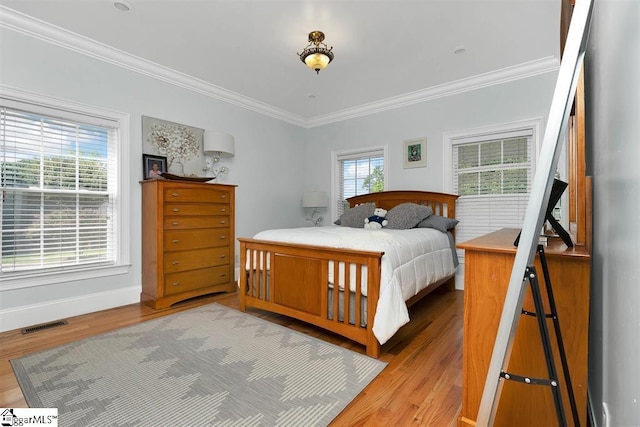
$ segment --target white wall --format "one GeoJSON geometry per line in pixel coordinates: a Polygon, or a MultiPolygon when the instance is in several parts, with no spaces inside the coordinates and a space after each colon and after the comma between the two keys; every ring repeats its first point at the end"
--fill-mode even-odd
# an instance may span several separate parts
{"type": "Polygon", "coordinates": [[[125,148],[132,168],[130,185],[131,225],[130,249],[132,265],[128,274],[100,279],[73,282],[22,289],[0,290],[0,330],[11,329],[57,318],[138,301],[141,283],[141,190],[138,182],[142,179],[141,115],[151,116],[210,130],[225,130],[235,136],[236,157],[225,161],[231,172],[221,182],[237,184],[237,236],[252,236],[261,229],[305,224],[300,202],[304,186],[304,165],[298,161],[304,157],[304,129],[104,62],[36,39],[3,29],[0,33],[1,49],[0,73],[2,85],[130,114],[130,146],[125,148]]]}
{"type": "Polygon", "coordinates": [[[594,4],[593,18],[586,57],[585,81],[588,158],[588,167],[594,183],[592,279],[589,355],[589,393],[596,426],[640,426],[640,262],[640,102],[640,2],[597,0],[594,4]]]}
{"type": "Polygon", "coordinates": [[[312,187],[330,191],[331,179],[330,173],[331,151],[386,146],[389,154],[386,185],[388,190],[409,189],[414,190],[443,191],[443,133],[539,117],[547,117],[557,73],[549,73],[532,77],[425,102],[371,115],[309,129],[307,137],[308,147],[306,152],[308,183],[312,187]],[[426,168],[402,169],[403,140],[427,136],[427,164],[426,168]]]}

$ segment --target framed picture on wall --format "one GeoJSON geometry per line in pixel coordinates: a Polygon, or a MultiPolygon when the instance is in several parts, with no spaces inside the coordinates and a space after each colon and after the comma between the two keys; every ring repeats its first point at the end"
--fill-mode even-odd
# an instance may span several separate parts
{"type": "Polygon", "coordinates": [[[143,154],[143,173],[144,179],[160,179],[164,178],[160,175],[164,172],[167,172],[167,160],[166,156],[153,155],[149,154],[143,154]]]}
{"type": "Polygon", "coordinates": [[[406,168],[426,167],[426,137],[421,138],[406,140],[404,142],[403,167],[406,168]]]}

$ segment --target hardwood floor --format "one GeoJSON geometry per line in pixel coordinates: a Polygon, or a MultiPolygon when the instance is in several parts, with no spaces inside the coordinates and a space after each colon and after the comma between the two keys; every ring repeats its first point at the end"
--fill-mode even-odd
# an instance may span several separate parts
{"type": "MultiPolygon", "coordinates": [[[[415,425],[443,427],[454,426],[461,407],[461,396],[463,291],[437,290],[410,308],[411,322],[400,330],[382,349],[380,360],[389,363],[383,372],[332,422],[331,426],[400,426],[415,425]]],[[[148,307],[136,304],[70,318],[67,325],[24,335],[18,330],[0,333],[0,407],[26,407],[26,403],[12,370],[9,360],[34,352],[158,317],[214,302],[238,309],[239,305],[237,294],[215,294],[178,303],[168,309],[156,311],[148,307]]],[[[365,354],[364,347],[315,327],[281,316],[250,308],[249,313],[352,350],[365,354]]]]}

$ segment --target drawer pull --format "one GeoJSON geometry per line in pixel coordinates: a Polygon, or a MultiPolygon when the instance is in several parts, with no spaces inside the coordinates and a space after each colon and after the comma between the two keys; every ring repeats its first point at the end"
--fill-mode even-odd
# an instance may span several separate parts
{"type": "Polygon", "coordinates": [[[220,258],[222,259],[226,258],[226,255],[221,255],[220,258]]]}
{"type": "Polygon", "coordinates": [[[172,194],[173,197],[178,197],[179,195],[180,194],[175,192],[173,193],[172,194]]]}
{"type": "Polygon", "coordinates": [[[179,282],[174,282],[173,281],[172,286],[175,286],[173,287],[179,286],[179,282]]]}
{"type": "Polygon", "coordinates": [[[172,239],[172,243],[176,244],[180,242],[178,239],[174,239],[173,241],[172,239]]]}
{"type": "Polygon", "coordinates": [[[172,211],[174,212],[178,212],[181,210],[178,208],[173,208],[172,211]]]}
{"type": "Polygon", "coordinates": [[[220,277],[225,277],[226,275],[226,273],[222,273],[221,272],[220,277]]]}
{"type": "Polygon", "coordinates": [[[221,220],[220,223],[221,224],[226,224],[226,221],[225,220],[221,220]]]}
{"type": "Polygon", "coordinates": [[[179,265],[179,261],[174,261],[173,260],[172,265],[179,265]]]}
{"type": "Polygon", "coordinates": [[[221,194],[221,199],[226,199],[227,197],[226,193],[225,195],[224,193],[222,196],[221,194]]]}
{"type": "Polygon", "coordinates": [[[226,208],[223,208],[219,211],[222,213],[226,213],[226,208]]]}
{"type": "Polygon", "coordinates": [[[220,240],[224,240],[228,237],[225,236],[220,236],[220,240]]]}
{"type": "Polygon", "coordinates": [[[172,222],[173,227],[174,226],[178,226],[179,224],[179,222],[172,222]]]}

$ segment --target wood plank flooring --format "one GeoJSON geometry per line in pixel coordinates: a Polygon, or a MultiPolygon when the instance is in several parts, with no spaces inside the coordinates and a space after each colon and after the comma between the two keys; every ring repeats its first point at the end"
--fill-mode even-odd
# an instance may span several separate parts
{"type": "MultiPolygon", "coordinates": [[[[463,291],[437,290],[410,308],[411,322],[403,328],[383,347],[380,359],[388,363],[384,371],[332,422],[331,426],[454,426],[461,407],[462,389],[462,339],[463,291]]],[[[9,360],[34,352],[158,317],[214,302],[239,309],[238,296],[234,293],[201,297],[175,304],[171,308],[157,311],[142,305],[136,304],[70,318],[67,325],[24,335],[18,330],[0,333],[0,407],[26,407],[26,403],[12,370],[9,360]]],[[[256,309],[248,309],[249,313],[349,349],[365,354],[364,347],[320,329],[289,318],[264,312],[256,309]]]]}

